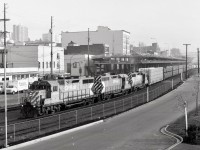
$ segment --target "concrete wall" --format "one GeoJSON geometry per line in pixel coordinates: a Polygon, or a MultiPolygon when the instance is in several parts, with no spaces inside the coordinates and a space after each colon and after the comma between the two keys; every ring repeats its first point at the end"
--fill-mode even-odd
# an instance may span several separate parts
{"type": "MultiPolygon", "coordinates": [[[[38,67],[38,59],[37,46],[15,46],[8,48],[7,59],[7,64],[8,68],[15,68],[32,67],[38,67]]],[[[2,59],[1,56],[0,59],[2,59]]],[[[1,61],[2,63],[2,60],[1,61]]]]}

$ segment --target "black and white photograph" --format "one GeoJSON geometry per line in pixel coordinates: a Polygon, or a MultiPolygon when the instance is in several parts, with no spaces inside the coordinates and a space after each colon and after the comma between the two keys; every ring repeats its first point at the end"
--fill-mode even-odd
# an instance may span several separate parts
{"type": "Polygon", "coordinates": [[[200,41],[200,0],[0,0],[0,150],[200,150],[200,78],[199,55],[200,41]]]}

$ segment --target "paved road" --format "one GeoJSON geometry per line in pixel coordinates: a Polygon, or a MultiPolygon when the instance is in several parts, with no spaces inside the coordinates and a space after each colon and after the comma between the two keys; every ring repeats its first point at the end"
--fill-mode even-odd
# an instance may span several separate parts
{"type": "Polygon", "coordinates": [[[176,98],[177,94],[182,94],[184,99],[188,101],[189,110],[195,107],[195,97],[193,96],[195,83],[194,78],[187,81],[177,89],[162,97],[155,101],[142,106],[113,118],[109,119],[102,123],[86,129],[78,131],[58,137],[53,139],[41,142],[19,149],[22,150],[54,150],[52,149],[61,150],[65,149],[68,150],[118,150],[158,150],[163,149],[175,142],[160,133],[160,128],[174,120],[182,115],[183,113],[178,107],[176,98]]]}

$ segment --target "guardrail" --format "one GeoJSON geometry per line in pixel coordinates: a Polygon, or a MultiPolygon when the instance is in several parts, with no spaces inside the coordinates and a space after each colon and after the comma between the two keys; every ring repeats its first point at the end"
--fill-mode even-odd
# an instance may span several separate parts
{"type": "MultiPolygon", "coordinates": [[[[154,89],[149,91],[149,95],[147,92],[141,94],[135,95],[130,95],[129,97],[114,101],[109,102],[102,104],[68,112],[60,114],[57,114],[53,116],[42,118],[31,121],[22,122],[8,125],[8,144],[13,144],[25,141],[50,134],[59,131],[64,130],[90,122],[115,115],[141,105],[147,103],[147,100],[151,101],[171,90],[182,81],[180,75],[178,75],[173,79],[173,83],[171,80],[164,81],[162,85],[157,87],[154,89]]],[[[1,145],[3,148],[5,135],[4,126],[0,126],[0,147],[1,145]]]]}

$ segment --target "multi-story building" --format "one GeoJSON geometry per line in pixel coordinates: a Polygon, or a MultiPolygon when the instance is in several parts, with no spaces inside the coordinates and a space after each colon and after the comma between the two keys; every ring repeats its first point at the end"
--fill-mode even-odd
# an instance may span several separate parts
{"type": "Polygon", "coordinates": [[[28,41],[29,37],[28,39],[28,28],[24,26],[20,25],[13,25],[13,32],[12,36],[14,37],[12,37],[15,43],[28,41]]]}
{"type": "MultiPolygon", "coordinates": [[[[128,32],[124,30],[112,30],[107,27],[99,26],[98,25],[98,29],[95,31],[89,31],[89,34],[90,44],[104,44],[109,45],[109,54],[112,55],[119,54],[126,55],[130,55],[130,32],[128,32]]],[[[67,47],[69,42],[72,41],[80,45],[87,45],[88,43],[88,31],[82,31],[80,32],[62,32],[61,35],[61,42],[63,47],[65,48],[67,47]]]]}
{"type": "Polygon", "coordinates": [[[145,53],[146,54],[147,53],[151,54],[155,54],[159,52],[160,50],[160,49],[157,43],[152,43],[152,45],[150,46],[141,46],[137,47],[131,46],[130,48],[130,52],[131,54],[135,52],[140,54],[145,53]]]}
{"type": "MultiPolygon", "coordinates": [[[[42,75],[48,73],[50,73],[51,69],[51,48],[50,46],[34,45],[28,46],[30,45],[23,45],[21,46],[16,46],[8,47],[7,54],[7,67],[10,68],[38,68],[38,73],[42,75]]],[[[61,47],[53,47],[53,73],[63,73],[64,71],[64,49],[61,47]]],[[[2,58],[0,56],[0,62],[2,62],[2,58]]]]}

